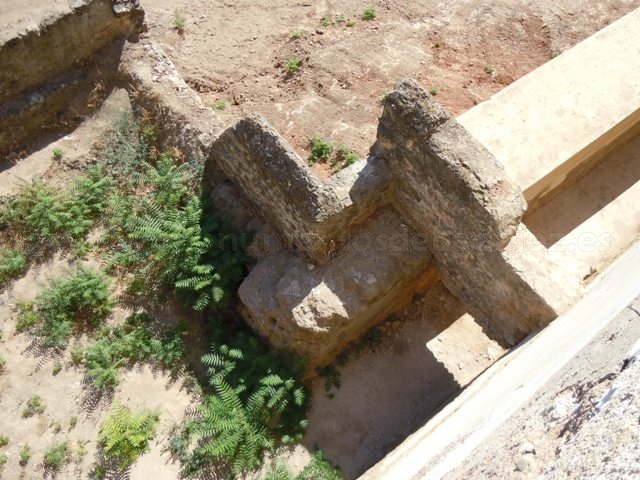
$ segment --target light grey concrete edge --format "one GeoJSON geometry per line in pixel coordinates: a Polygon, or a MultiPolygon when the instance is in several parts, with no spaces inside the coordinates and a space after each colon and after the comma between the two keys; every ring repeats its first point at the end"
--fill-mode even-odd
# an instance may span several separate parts
{"type": "Polygon", "coordinates": [[[640,243],[636,243],[590,285],[582,299],[570,310],[491,367],[423,427],[362,476],[360,480],[397,479],[439,479],[458,465],[499,426],[527,401],[554,375],[594,338],[599,331],[640,294],[640,284],[637,280],[640,269],[640,243]]]}

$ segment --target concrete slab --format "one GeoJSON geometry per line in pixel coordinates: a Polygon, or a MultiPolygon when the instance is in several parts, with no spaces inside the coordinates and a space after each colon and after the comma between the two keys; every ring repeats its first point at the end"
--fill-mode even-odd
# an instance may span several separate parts
{"type": "Polygon", "coordinates": [[[362,476],[361,480],[398,479],[440,479],[449,471],[457,466],[501,424],[508,418],[588,343],[600,330],[625,309],[640,293],[640,285],[637,281],[637,273],[640,269],[640,244],[635,244],[614,264],[591,284],[586,295],[566,314],[560,317],[545,329],[492,366],[423,428],[407,439],[404,443],[362,476]]]}
{"type": "Polygon", "coordinates": [[[640,238],[640,135],[599,163],[585,176],[560,192],[533,212],[525,217],[525,224],[543,245],[547,247],[551,256],[563,263],[571,259],[586,263],[595,271],[600,271],[624,251],[631,244],[640,238]]]}
{"type": "Polygon", "coordinates": [[[508,175],[523,191],[530,206],[563,183],[581,164],[590,163],[619,144],[618,140],[629,140],[625,136],[640,120],[640,76],[629,73],[640,70],[640,9],[634,11],[502,90],[491,98],[458,117],[458,121],[492,153],[504,165],[508,175]]]}

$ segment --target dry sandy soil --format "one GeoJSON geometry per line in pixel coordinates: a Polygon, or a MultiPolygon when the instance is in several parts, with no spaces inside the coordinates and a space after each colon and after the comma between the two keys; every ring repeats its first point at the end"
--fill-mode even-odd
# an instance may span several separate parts
{"type": "MultiPolygon", "coordinates": [[[[374,139],[376,120],[380,112],[379,97],[401,79],[410,76],[436,91],[438,99],[457,115],[640,4],[623,0],[554,2],[523,0],[400,1],[345,2],[276,0],[272,1],[140,0],[147,13],[148,37],[162,45],[190,85],[212,106],[223,100],[227,106],[218,113],[229,123],[247,113],[261,112],[304,157],[308,155],[309,137],[321,135],[336,144],[344,143],[364,156],[374,139]],[[295,55],[303,61],[300,71],[291,77],[284,74],[284,62],[295,55]],[[368,3],[376,5],[377,18],[366,23],[359,16],[368,3]],[[172,27],[177,10],[187,19],[182,34],[172,27]],[[327,14],[333,21],[324,27],[319,20],[327,14]],[[302,32],[301,39],[291,39],[295,30],[302,32]],[[351,28],[340,18],[356,20],[351,28]],[[489,75],[484,68],[490,65],[495,70],[489,75]]],[[[382,325],[382,343],[351,360],[341,371],[342,387],[327,397],[323,378],[314,381],[309,433],[292,457],[291,464],[302,465],[306,450],[317,446],[352,479],[358,476],[410,433],[420,427],[439,407],[505,352],[487,338],[452,296],[440,284],[382,325]]],[[[108,401],[87,411],[83,404],[82,374],[64,358],[62,373],[52,376],[52,360],[32,354],[24,334],[16,334],[11,306],[17,299],[35,297],[40,282],[65,264],[64,258],[33,270],[0,295],[0,352],[9,362],[0,378],[0,429],[13,439],[3,451],[10,457],[1,478],[43,478],[41,462],[44,449],[53,439],[88,440],[88,456],[60,473],[59,478],[86,478],[95,448],[96,430],[108,407],[108,401]],[[19,415],[29,395],[40,394],[48,405],[44,414],[24,421],[19,415]],[[32,460],[24,469],[18,465],[18,449],[27,442],[32,447],[32,460]],[[80,419],[74,430],[66,427],[72,415],[80,419]],[[60,422],[64,429],[55,434],[50,422],[60,422]]],[[[162,407],[162,426],[151,451],[132,468],[131,479],[176,479],[177,467],[163,454],[167,431],[195,399],[165,376],[142,368],[129,371],[115,396],[127,405],[162,407]]],[[[88,153],[94,136],[110,123],[124,103],[115,95],[97,115],[71,134],[0,173],[0,195],[35,176],[67,176],[66,166],[52,165],[50,150],[59,144],[67,153],[65,160],[71,167],[88,153]]],[[[9,1],[8,5],[30,8],[31,2],[9,1]]],[[[19,22],[22,17],[14,10],[9,20],[19,22]]],[[[32,2],[33,7],[46,8],[46,1],[32,2]]],[[[327,168],[316,167],[318,175],[328,175],[327,168]]]]}
{"type": "MultiPolygon", "coordinates": [[[[221,115],[230,121],[248,113],[261,112],[304,157],[308,156],[310,138],[318,134],[336,145],[344,144],[362,155],[366,154],[375,138],[376,119],[382,111],[378,99],[404,77],[414,77],[427,88],[437,90],[437,98],[454,114],[461,113],[639,5],[639,0],[569,0],[562,2],[522,0],[466,0],[444,1],[429,0],[327,1],[275,0],[268,1],[140,0],[147,13],[148,36],[162,45],[190,86],[199,92],[204,102],[212,106],[223,100],[227,104],[221,115]],[[302,60],[300,72],[287,76],[283,65],[293,56],[302,60]],[[362,10],[369,4],[376,6],[377,16],[373,21],[361,21],[362,10]],[[177,13],[187,20],[182,34],[172,27],[177,13]],[[321,19],[326,16],[332,21],[328,26],[321,25],[321,19]],[[291,37],[295,30],[303,35],[298,40],[291,37]],[[485,72],[487,66],[494,68],[492,75],[485,72]],[[356,21],[353,27],[346,26],[349,19],[356,21]]],[[[320,176],[326,175],[326,170],[319,166],[315,169],[320,176]]]]}

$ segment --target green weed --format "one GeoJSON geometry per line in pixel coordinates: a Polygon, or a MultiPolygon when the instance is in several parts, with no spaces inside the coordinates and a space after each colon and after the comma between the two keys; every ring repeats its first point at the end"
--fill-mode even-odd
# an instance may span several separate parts
{"type": "Polygon", "coordinates": [[[34,415],[43,413],[45,409],[45,405],[41,397],[36,394],[28,399],[26,407],[22,410],[22,418],[28,418],[34,415]]]}
{"type": "Polygon", "coordinates": [[[56,160],[60,160],[63,157],[64,153],[63,149],[59,147],[56,147],[52,150],[53,156],[56,160]]]}
{"type": "Polygon", "coordinates": [[[31,453],[29,445],[25,445],[21,448],[20,453],[20,462],[19,460],[20,465],[24,467],[29,461],[31,457],[31,453]]]}
{"type": "Polygon", "coordinates": [[[179,32],[179,33],[183,33],[187,23],[187,20],[183,13],[178,10],[177,9],[174,13],[172,22],[173,28],[179,32]]]}
{"type": "Polygon", "coordinates": [[[96,340],[85,349],[84,354],[85,366],[88,380],[95,388],[105,390],[114,388],[119,382],[119,368],[125,365],[143,361],[150,360],[167,368],[178,368],[185,353],[185,348],[182,340],[180,331],[169,331],[162,335],[154,334],[150,327],[151,318],[143,314],[131,315],[124,324],[113,329],[104,328],[100,331],[96,340]]]}
{"type": "Polygon", "coordinates": [[[184,474],[191,475],[201,472],[211,463],[237,477],[258,467],[262,462],[264,453],[274,451],[279,444],[289,445],[300,438],[306,427],[304,412],[306,399],[304,389],[296,379],[297,371],[287,358],[267,349],[257,337],[240,332],[230,343],[214,343],[211,353],[203,356],[202,362],[208,369],[209,382],[216,392],[212,395],[206,395],[196,418],[187,422],[183,429],[175,434],[172,440],[172,450],[181,461],[184,474]]]}
{"type": "Polygon", "coordinates": [[[364,10],[361,16],[362,20],[368,21],[372,20],[376,18],[377,14],[376,10],[374,6],[367,6],[364,10]]]}
{"type": "Polygon", "coordinates": [[[0,248],[0,289],[11,280],[16,278],[26,270],[27,262],[23,251],[15,248],[0,248]]]}
{"type": "Polygon", "coordinates": [[[285,64],[285,70],[288,75],[293,75],[299,71],[302,63],[301,59],[297,57],[292,57],[287,60],[285,64]]]}
{"type": "MultiPolygon", "coordinates": [[[[72,335],[75,328],[81,326],[94,326],[100,323],[109,314],[114,303],[110,296],[109,287],[110,279],[100,272],[81,266],[64,278],[51,280],[48,285],[37,297],[35,303],[37,318],[36,322],[32,329],[32,333],[39,338],[43,347],[64,348],[72,335]]],[[[28,312],[27,320],[19,321],[21,326],[32,321],[32,313],[28,312]]]]}
{"type": "Polygon", "coordinates": [[[58,470],[69,461],[70,457],[68,442],[64,441],[51,444],[45,451],[43,462],[45,469],[58,470]]]}
{"type": "Polygon", "coordinates": [[[137,458],[149,450],[149,442],[153,437],[159,422],[159,412],[148,410],[134,412],[120,404],[116,404],[101,426],[99,431],[98,442],[103,450],[107,460],[116,462],[119,470],[124,470],[134,463],[137,458]]]}
{"type": "Polygon", "coordinates": [[[333,151],[333,145],[326,140],[317,136],[310,139],[311,151],[309,158],[309,163],[313,164],[319,161],[324,162],[328,161],[330,156],[333,151]]]}

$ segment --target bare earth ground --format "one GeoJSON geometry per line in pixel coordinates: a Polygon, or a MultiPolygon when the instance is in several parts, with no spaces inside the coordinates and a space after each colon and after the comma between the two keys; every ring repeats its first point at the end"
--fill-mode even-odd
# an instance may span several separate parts
{"type": "MultiPolygon", "coordinates": [[[[413,77],[429,89],[437,89],[437,98],[454,114],[461,113],[573,45],[640,5],[639,0],[569,0],[562,2],[522,0],[473,0],[439,1],[434,0],[328,1],[273,0],[269,1],[140,0],[145,9],[150,38],[161,44],[192,88],[199,92],[205,103],[227,102],[221,116],[231,121],[245,114],[261,112],[304,158],[309,154],[309,139],[315,135],[323,136],[336,145],[344,144],[364,157],[375,138],[376,119],[382,111],[378,99],[404,77],[413,77]],[[283,65],[293,56],[303,60],[300,73],[287,77],[283,65]],[[377,17],[370,22],[359,19],[363,9],[369,4],[376,5],[377,17]],[[172,26],[176,11],[186,18],[185,31],[180,35],[172,26]],[[335,21],[341,17],[356,21],[354,27],[335,21]],[[329,16],[333,23],[325,28],[319,23],[323,16],[329,16]],[[302,32],[302,38],[295,40],[290,37],[294,31],[302,32]],[[486,66],[494,67],[493,75],[485,72],[486,66]]],[[[315,171],[322,177],[327,172],[318,166],[315,171]]]]}
{"type": "MultiPolygon", "coordinates": [[[[399,80],[410,75],[429,88],[437,89],[438,99],[454,113],[460,113],[632,9],[640,5],[640,1],[609,0],[603,1],[534,2],[530,0],[480,2],[476,0],[450,1],[309,2],[277,0],[271,2],[188,0],[141,0],[147,12],[148,37],[161,43],[186,79],[207,103],[227,102],[220,115],[230,123],[246,113],[262,112],[305,158],[310,136],[322,135],[336,144],[344,143],[364,156],[374,140],[376,120],[380,112],[379,97],[399,80]],[[294,55],[302,59],[301,72],[289,78],[284,74],[283,63],[294,55]],[[320,18],[326,14],[335,20],[341,14],[356,21],[354,27],[339,22],[322,28],[320,18]],[[378,17],[369,23],[358,17],[369,2],[376,5],[378,17]],[[183,35],[172,28],[175,9],[188,19],[183,35]],[[293,30],[305,32],[300,40],[290,39],[293,30]],[[496,70],[490,75],[484,71],[489,64],[496,70]]],[[[318,445],[334,463],[341,465],[346,478],[354,478],[424,423],[442,404],[505,352],[487,338],[445,289],[438,285],[382,326],[382,344],[352,360],[341,371],[342,386],[331,400],[324,391],[324,379],[314,381],[309,433],[290,461],[296,466],[305,463],[306,450],[318,445]]],[[[0,428],[12,441],[3,451],[10,457],[1,478],[42,478],[41,456],[52,439],[89,440],[85,459],[61,472],[58,478],[85,478],[95,450],[96,431],[109,402],[88,411],[83,406],[82,372],[71,366],[65,357],[62,373],[52,376],[52,361],[30,353],[26,336],[16,333],[10,306],[19,298],[34,298],[42,280],[64,266],[64,258],[31,271],[0,296],[0,352],[7,360],[6,372],[0,375],[0,428]],[[19,417],[27,397],[39,393],[48,405],[45,414],[26,420],[19,417]],[[32,459],[25,469],[18,465],[18,451],[25,442],[32,447],[32,459]],[[66,426],[74,414],[80,420],[73,430],[66,426]],[[56,435],[49,424],[58,421],[64,428],[56,435]]],[[[130,406],[162,407],[162,426],[150,453],[142,457],[131,472],[131,479],[177,479],[177,468],[164,453],[167,431],[194,401],[180,385],[164,375],[144,368],[127,372],[115,396],[130,406]]],[[[62,178],[87,155],[96,134],[107,126],[126,102],[115,94],[96,116],[68,135],[0,174],[0,195],[35,176],[62,178]],[[63,165],[52,165],[51,149],[59,144],[66,152],[63,165]]],[[[9,0],[7,19],[18,22],[33,14],[18,15],[15,9],[44,8],[44,2],[9,0]]],[[[318,167],[315,172],[324,177],[328,170],[318,167]]]]}

